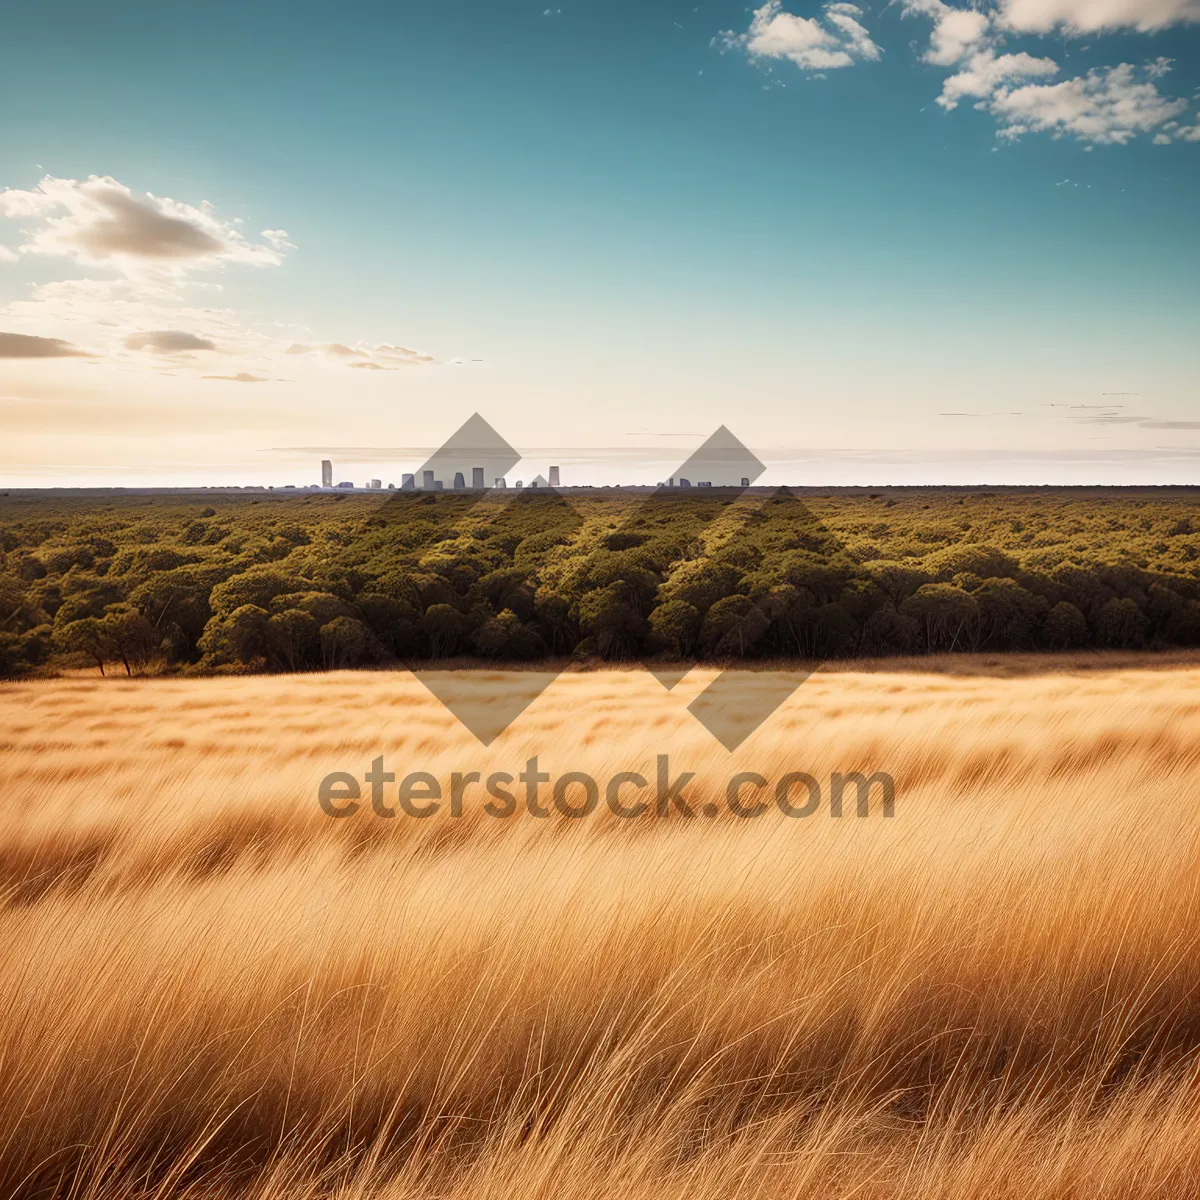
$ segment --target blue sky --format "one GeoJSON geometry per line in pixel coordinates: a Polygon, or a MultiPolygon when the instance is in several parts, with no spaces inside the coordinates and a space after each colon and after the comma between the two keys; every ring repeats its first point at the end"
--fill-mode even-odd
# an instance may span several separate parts
{"type": "Polygon", "coordinates": [[[1200,481],[1198,220],[1200,171],[1200,5],[1194,0],[1006,0],[982,8],[925,0],[880,4],[735,4],[420,0],[388,4],[17,6],[6,22],[0,102],[9,117],[0,152],[0,352],[0,405],[11,434],[0,457],[3,482],[310,482],[313,449],[337,453],[347,476],[393,475],[477,410],[520,448],[557,447],[581,480],[647,479],[722,422],[756,448],[778,480],[1200,481]],[[182,243],[138,242],[165,215],[182,243]]]}

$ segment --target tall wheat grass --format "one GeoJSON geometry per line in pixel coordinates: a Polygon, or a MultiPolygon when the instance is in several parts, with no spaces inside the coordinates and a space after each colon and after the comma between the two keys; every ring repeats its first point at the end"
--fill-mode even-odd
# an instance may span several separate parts
{"type": "Polygon", "coordinates": [[[1182,660],[1165,669],[1027,663],[1013,677],[889,670],[817,674],[736,753],[729,756],[685,711],[706,680],[698,671],[669,695],[644,671],[566,674],[486,750],[408,675],[377,673],[187,681],[70,679],[4,687],[0,827],[0,1196],[139,1197],[613,1197],[1194,1197],[1200,1187],[1200,664],[1182,660]],[[381,753],[394,771],[515,770],[534,752],[549,772],[652,770],[657,753],[698,776],[689,796],[720,799],[733,772],[887,770],[897,781],[896,817],[718,820],[488,818],[471,806],[461,819],[326,818],[316,803],[317,782],[333,769],[362,774],[381,753]]]}

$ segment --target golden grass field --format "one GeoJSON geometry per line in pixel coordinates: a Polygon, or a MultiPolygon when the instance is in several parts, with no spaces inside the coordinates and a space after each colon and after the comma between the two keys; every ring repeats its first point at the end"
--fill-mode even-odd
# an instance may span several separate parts
{"type": "Polygon", "coordinates": [[[1200,1183],[1200,659],[1113,660],[884,665],[819,673],[732,756],[685,711],[705,679],[698,670],[669,695],[643,670],[566,674],[487,750],[402,672],[144,681],[78,676],[2,687],[0,865],[0,1196],[128,1197],[653,1198],[1195,1197],[1200,1183]],[[698,776],[690,796],[720,798],[731,773],[884,769],[897,780],[896,816],[734,819],[492,818],[469,806],[462,818],[326,818],[315,797],[327,771],[364,772],[381,753],[393,771],[515,770],[534,752],[549,772],[653,770],[656,753],[698,776]]]}

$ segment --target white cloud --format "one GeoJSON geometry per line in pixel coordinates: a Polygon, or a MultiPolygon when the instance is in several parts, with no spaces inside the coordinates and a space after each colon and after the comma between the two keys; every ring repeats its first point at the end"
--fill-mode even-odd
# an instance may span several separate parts
{"type": "Polygon", "coordinates": [[[959,10],[949,9],[936,23],[926,60],[937,65],[951,65],[961,60],[986,40],[990,22],[985,14],[972,10],[959,10]]]}
{"type": "Polygon", "coordinates": [[[1003,86],[1034,78],[1046,77],[1057,74],[1059,66],[1050,58],[1035,58],[1026,53],[997,55],[991,49],[973,55],[964,70],[946,80],[937,103],[948,111],[954,109],[963,98],[989,98],[1003,86]]]}
{"type": "Polygon", "coordinates": [[[1162,125],[1160,130],[1153,140],[1155,145],[1169,145],[1176,141],[1193,143],[1200,142],[1200,122],[1192,126],[1181,125],[1179,121],[1173,120],[1162,125]]]}
{"type": "Polygon", "coordinates": [[[999,24],[1019,32],[1046,33],[1061,28],[1076,34],[1124,28],[1150,32],[1183,23],[1200,21],[1200,0],[1001,0],[999,24]]]}
{"type": "Polygon", "coordinates": [[[1057,29],[1075,32],[1127,26],[1149,30],[1200,15],[1200,0],[1003,0],[993,13],[952,7],[943,0],[900,0],[904,16],[923,16],[934,21],[930,44],[922,58],[931,64],[959,68],[945,82],[937,103],[949,112],[967,98],[998,119],[1000,137],[1011,140],[1029,133],[1049,133],[1054,137],[1073,136],[1090,144],[1124,144],[1140,134],[1153,134],[1157,144],[1189,138],[1172,123],[1188,106],[1160,92],[1157,83],[1171,72],[1173,59],[1159,55],[1139,72],[1128,63],[1053,83],[1044,82],[1061,70],[1056,60],[1027,53],[1000,53],[1005,37],[1017,31],[1047,32],[1057,29]]]}
{"type": "Polygon", "coordinates": [[[1056,84],[1029,84],[1021,88],[1000,90],[987,105],[1001,125],[1000,137],[1017,138],[1023,133],[1051,133],[1056,137],[1073,136],[1085,142],[1124,145],[1140,133],[1150,133],[1182,113],[1188,102],[1165,97],[1151,80],[1139,80],[1128,61],[1118,66],[1101,68],[1056,84]]]}
{"type": "Polygon", "coordinates": [[[232,222],[220,220],[207,202],[197,206],[147,193],[140,195],[111,177],[92,176],[83,181],[46,176],[33,190],[0,190],[0,214],[15,219],[34,218],[35,224],[22,231],[26,238],[19,248],[21,253],[70,258],[86,265],[110,265],[133,275],[151,269],[172,273],[236,263],[258,266],[277,266],[282,260],[282,252],[289,244],[283,231],[269,231],[268,244],[250,243],[232,222]]]}
{"type": "Polygon", "coordinates": [[[952,7],[941,0],[901,0],[903,16],[919,15],[930,17],[934,22],[930,45],[924,56],[924,60],[934,65],[953,66],[985,47],[992,37],[990,16],[974,9],[960,9],[952,7]]]}
{"type": "MultiPolygon", "coordinates": [[[[986,5],[979,0],[897,0],[905,17],[918,16],[932,21],[930,40],[921,57],[925,63],[952,69],[936,102],[949,112],[966,100],[997,118],[999,136],[1011,140],[1030,133],[1071,136],[1089,144],[1124,144],[1141,135],[1150,135],[1159,146],[1172,141],[1200,142],[1200,123],[1181,128],[1175,120],[1188,108],[1187,102],[1164,95],[1157,84],[1172,71],[1173,59],[1160,55],[1139,69],[1127,63],[1094,69],[1073,78],[1048,82],[1061,71],[1058,60],[1026,51],[1005,52],[1005,42],[1018,34],[1078,34],[1123,29],[1149,32],[1200,19],[1200,0],[990,0],[986,5]]],[[[784,10],[781,0],[770,0],[754,11],[749,30],[743,34],[725,33],[719,43],[758,58],[787,59],[809,72],[849,66],[860,59],[879,59],[881,52],[857,18],[863,14],[852,4],[825,4],[821,19],[797,16],[784,10]]]]}
{"type": "Polygon", "coordinates": [[[986,105],[1001,124],[1000,136],[1011,139],[1032,132],[1046,132],[1056,136],[1072,135],[1083,141],[1104,144],[1125,144],[1139,134],[1152,132],[1187,109],[1187,102],[1163,97],[1152,80],[1139,80],[1132,65],[1123,63],[1115,67],[1096,69],[1078,77],[1053,84],[1028,85],[1011,89],[1001,88],[986,105]]]}
{"type": "Polygon", "coordinates": [[[781,0],[770,0],[754,11],[749,30],[742,35],[727,31],[717,41],[726,48],[741,49],[754,58],[785,59],[805,71],[820,71],[849,67],[859,60],[877,61],[883,53],[858,19],[862,14],[861,8],[849,3],[829,3],[823,9],[824,24],[820,19],[801,17],[784,11],[781,0]]]}
{"type": "Polygon", "coordinates": [[[862,15],[862,10],[850,3],[830,3],[825,8],[826,21],[838,30],[848,51],[853,57],[876,61],[881,57],[881,50],[872,40],[867,30],[857,18],[862,15]]]}
{"type": "Polygon", "coordinates": [[[14,262],[18,261],[18,255],[7,246],[0,244],[0,262],[14,262]]]}

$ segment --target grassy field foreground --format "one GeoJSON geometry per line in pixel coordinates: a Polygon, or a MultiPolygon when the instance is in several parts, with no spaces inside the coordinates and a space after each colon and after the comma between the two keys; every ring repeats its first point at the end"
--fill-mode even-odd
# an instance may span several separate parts
{"type": "Polygon", "coordinates": [[[1200,1189],[1200,789],[1200,664],[1045,671],[1031,662],[1011,677],[895,670],[819,673],[732,756],[685,711],[706,680],[698,671],[669,695],[643,670],[565,675],[486,751],[408,674],[392,673],[125,681],[79,677],[0,688],[0,1196],[501,1197],[1191,1197],[1200,1189]],[[491,818],[469,805],[461,817],[330,820],[315,799],[327,771],[365,772],[379,754],[393,772],[516,771],[534,753],[545,771],[653,772],[658,753],[697,776],[688,795],[719,799],[734,772],[886,771],[897,781],[896,816],[738,819],[491,818]]]}

